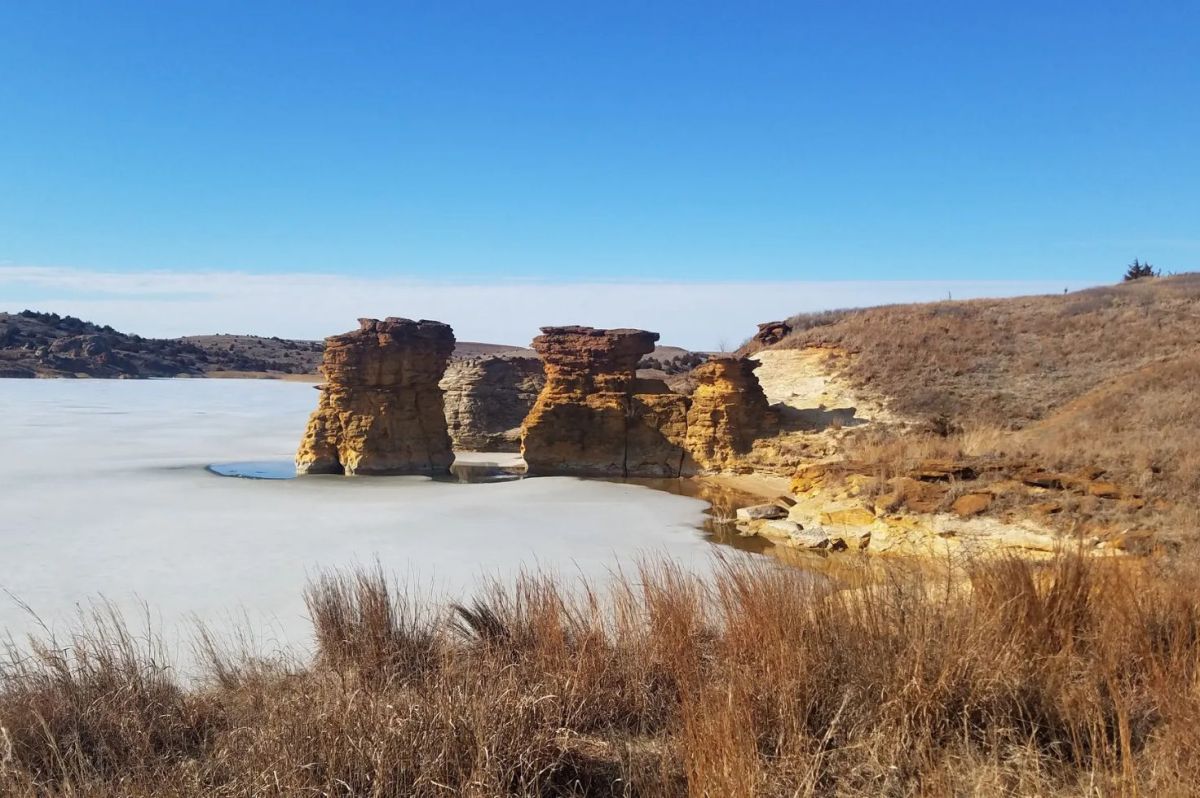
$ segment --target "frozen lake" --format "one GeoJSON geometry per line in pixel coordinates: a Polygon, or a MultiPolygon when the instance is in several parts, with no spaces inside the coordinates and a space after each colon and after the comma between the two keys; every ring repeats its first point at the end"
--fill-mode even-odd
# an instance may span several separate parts
{"type": "Polygon", "coordinates": [[[483,577],[509,575],[524,567],[601,577],[648,556],[664,555],[692,569],[711,568],[715,549],[701,531],[706,503],[637,486],[564,478],[541,478],[478,484],[457,484],[414,477],[257,480],[217,476],[204,468],[213,462],[290,460],[318,395],[309,384],[268,380],[179,380],[137,381],[0,379],[0,542],[0,629],[19,636],[33,629],[35,621],[19,604],[25,603],[56,631],[67,629],[76,609],[103,596],[135,620],[149,612],[151,623],[173,640],[196,618],[222,629],[249,624],[266,649],[278,644],[304,647],[310,634],[300,593],[309,576],[325,569],[374,563],[437,596],[467,596],[483,577]]]}

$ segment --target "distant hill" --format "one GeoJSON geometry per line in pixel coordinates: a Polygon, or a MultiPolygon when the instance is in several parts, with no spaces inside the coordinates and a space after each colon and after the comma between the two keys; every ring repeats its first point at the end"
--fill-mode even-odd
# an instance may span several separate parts
{"type": "Polygon", "coordinates": [[[182,375],[201,376],[208,362],[208,355],[204,350],[181,341],[148,339],[119,332],[108,326],[98,325],[69,316],[25,310],[16,314],[0,313],[0,377],[76,376],[99,377],[161,377],[182,375]]]}
{"type": "Polygon", "coordinates": [[[453,355],[454,359],[465,359],[479,357],[503,356],[510,357],[538,357],[535,351],[529,348],[507,345],[465,341],[457,341],[453,355]]]}
{"type": "Polygon", "coordinates": [[[186,336],[176,340],[199,348],[208,355],[205,373],[254,373],[262,375],[283,374],[301,375],[317,373],[317,368],[321,360],[324,346],[320,341],[302,340],[232,334],[186,336]]]}
{"type": "MultiPolygon", "coordinates": [[[[317,375],[324,342],[234,334],[195,335],[171,339],[144,338],[70,316],[24,310],[19,313],[0,313],[0,377],[54,377],[143,378],[186,376],[248,376],[271,377],[317,375]]],[[[659,347],[641,367],[668,375],[684,372],[704,358],[677,347],[659,347]]],[[[504,344],[458,341],[454,358],[497,356],[537,357],[532,349],[504,344]]]]}
{"type": "Polygon", "coordinates": [[[54,377],[143,378],[186,376],[197,377],[227,374],[253,374],[261,376],[302,375],[315,372],[323,347],[320,342],[238,335],[194,336],[176,339],[156,339],[120,332],[110,326],[97,324],[69,316],[26,310],[16,314],[0,313],[0,377],[54,377]]]}
{"type": "MultiPolygon", "coordinates": [[[[178,340],[200,347],[208,353],[212,364],[229,364],[229,368],[208,368],[209,372],[221,377],[226,370],[232,374],[251,372],[269,376],[273,373],[300,375],[309,374],[317,376],[324,347],[323,341],[271,338],[249,335],[217,334],[185,337],[178,340]]],[[[492,356],[537,356],[532,350],[504,344],[458,341],[452,356],[456,359],[492,356]]]]}
{"type": "MultiPolygon", "coordinates": [[[[16,314],[0,313],[0,377],[55,377],[142,378],[188,376],[257,376],[316,375],[324,347],[323,342],[234,334],[195,335],[172,339],[144,338],[70,316],[26,310],[16,314]]],[[[501,344],[458,342],[454,357],[473,357],[502,354],[534,356],[532,350],[501,344]]]]}

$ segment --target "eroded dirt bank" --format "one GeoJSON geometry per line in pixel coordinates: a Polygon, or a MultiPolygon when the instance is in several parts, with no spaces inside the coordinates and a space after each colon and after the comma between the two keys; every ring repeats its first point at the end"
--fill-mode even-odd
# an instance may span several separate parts
{"type": "Polygon", "coordinates": [[[879,554],[959,558],[1000,550],[1044,558],[1063,548],[1106,555],[1126,549],[1127,540],[1121,528],[1094,525],[1082,530],[1061,514],[1079,501],[1125,509],[1144,507],[1145,501],[1134,492],[1106,481],[1100,472],[1062,474],[1040,469],[1034,464],[991,460],[964,452],[947,453],[929,445],[929,433],[915,421],[890,412],[882,398],[857,389],[842,376],[852,355],[827,346],[801,349],[765,350],[752,355],[760,364],[755,372],[782,425],[779,435],[759,439],[737,472],[704,477],[704,483],[739,493],[747,504],[735,509],[733,523],[739,534],[767,539],[776,547],[830,553],[861,551],[879,554]],[[911,451],[864,452],[877,440],[912,441],[911,451]]]}

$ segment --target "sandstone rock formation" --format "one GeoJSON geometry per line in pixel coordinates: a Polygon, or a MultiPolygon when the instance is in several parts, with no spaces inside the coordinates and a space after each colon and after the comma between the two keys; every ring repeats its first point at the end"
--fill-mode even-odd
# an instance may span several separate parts
{"type": "Polygon", "coordinates": [[[771,321],[773,322],[762,323],[757,325],[758,329],[757,333],[753,336],[753,340],[764,346],[771,346],[787,337],[792,331],[792,327],[785,321],[771,321]]]}
{"type": "MultiPolygon", "coordinates": [[[[1116,513],[1140,511],[1147,506],[1146,498],[1105,479],[1106,472],[1096,467],[1067,472],[1051,471],[1009,456],[960,456],[912,461],[889,457],[883,469],[879,460],[831,460],[802,466],[789,485],[796,503],[789,509],[789,520],[798,522],[805,530],[817,527],[844,537],[853,548],[855,534],[867,533],[869,551],[914,554],[952,554],[1011,549],[1049,553],[1064,546],[1099,553],[1142,547],[1138,534],[1122,522],[1112,523],[1116,513]]],[[[770,535],[773,530],[757,528],[757,522],[746,521],[737,529],[744,534],[770,535]]],[[[792,540],[784,545],[802,545],[792,540]]]]}
{"type": "Polygon", "coordinates": [[[687,416],[686,447],[699,469],[713,471],[736,470],[742,457],[750,452],[756,439],[776,434],[779,429],[778,417],[768,404],[764,393],[754,373],[757,362],[745,358],[722,357],[710,359],[691,373],[697,382],[687,416]]]}
{"type": "Polygon", "coordinates": [[[604,330],[587,327],[546,327],[532,345],[545,363],[546,384],[523,426],[522,451],[530,474],[559,474],[672,477],[704,471],[717,471],[738,467],[738,457],[748,452],[756,434],[773,434],[778,425],[753,374],[754,362],[724,357],[702,365],[696,371],[704,389],[698,400],[674,393],[660,380],[638,380],[635,375],[640,357],[653,350],[658,334],[639,330],[604,330]]]}
{"type": "Polygon", "coordinates": [[[670,391],[663,381],[638,380],[635,384],[636,392],[631,396],[626,435],[626,476],[675,477],[696,471],[686,449],[687,417],[690,402],[687,397],[670,391]]]}
{"type": "Polygon", "coordinates": [[[612,476],[626,476],[626,444],[637,365],[642,356],[652,351],[659,335],[650,332],[626,329],[602,330],[589,327],[568,326],[564,327],[545,327],[532,344],[543,360],[546,379],[545,385],[522,428],[522,452],[530,474],[570,474],[612,476]]]}
{"type": "Polygon", "coordinates": [[[514,452],[520,450],[520,426],[537,398],[545,382],[541,360],[535,357],[505,356],[488,356],[454,360],[446,371],[440,385],[444,392],[445,413],[449,434],[455,449],[469,451],[514,452]]]}
{"type": "Polygon", "coordinates": [[[318,407],[311,417],[296,458],[297,473],[376,474],[435,474],[447,472],[453,458],[439,385],[456,342],[450,326],[434,321],[391,318],[359,320],[360,330],[327,338],[321,369],[327,381],[318,387],[321,392],[318,407]]]}

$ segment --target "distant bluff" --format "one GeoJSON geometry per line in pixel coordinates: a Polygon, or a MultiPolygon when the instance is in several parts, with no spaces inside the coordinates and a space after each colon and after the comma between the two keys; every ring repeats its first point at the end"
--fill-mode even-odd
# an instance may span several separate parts
{"type": "Polygon", "coordinates": [[[198,377],[218,372],[301,374],[313,372],[321,357],[322,343],[253,336],[218,335],[173,339],[158,339],[120,332],[110,326],[94,324],[71,316],[25,310],[17,314],[0,313],[0,377],[32,378],[37,377],[151,378],[183,376],[198,377]]]}

